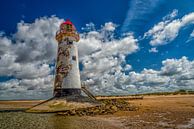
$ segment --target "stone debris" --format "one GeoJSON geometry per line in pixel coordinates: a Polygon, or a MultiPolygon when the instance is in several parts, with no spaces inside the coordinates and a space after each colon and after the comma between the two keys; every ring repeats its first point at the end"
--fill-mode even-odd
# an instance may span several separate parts
{"type": "Polygon", "coordinates": [[[98,115],[103,115],[112,114],[118,111],[133,111],[138,110],[138,107],[135,106],[130,104],[131,103],[126,102],[126,100],[122,99],[105,99],[101,100],[98,100],[103,104],[94,107],[82,108],[70,110],[62,111],[57,113],[58,115],[71,116],[80,116],[91,115],[89,116],[98,115]]]}

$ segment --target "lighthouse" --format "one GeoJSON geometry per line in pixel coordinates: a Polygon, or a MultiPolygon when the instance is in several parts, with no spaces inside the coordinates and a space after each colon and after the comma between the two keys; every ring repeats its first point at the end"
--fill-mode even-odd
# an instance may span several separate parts
{"type": "Polygon", "coordinates": [[[95,96],[94,96],[83,86],[81,86],[79,67],[78,54],[78,52],[76,44],[79,40],[79,35],[76,30],[75,26],[73,24],[70,20],[66,20],[65,22],[61,23],[59,29],[56,33],[56,39],[58,43],[58,45],[57,58],[55,72],[56,70],[55,77],[53,95],[53,97],[38,104],[34,106],[27,110],[25,111],[30,112],[50,112],[67,111],[81,109],[83,109],[91,107],[95,107],[101,105],[101,103],[96,100],[95,96]],[[87,96],[82,95],[81,92],[86,94],[87,96]]]}
{"type": "Polygon", "coordinates": [[[72,95],[78,95],[78,97],[81,93],[81,89],[80,74],[79,70],[78,53],[77,47],[75,43],[79,41],[79,35],[76,30],[75,26],[73,24],[70,20],[66,20],[65,22],[61,23],[60,27],[56,34],[56,39],[58,42],[58,47],[57,58],[56,67],[55,72],[56,70],[54,85],[54,97],[62,97],[72,95]]]}

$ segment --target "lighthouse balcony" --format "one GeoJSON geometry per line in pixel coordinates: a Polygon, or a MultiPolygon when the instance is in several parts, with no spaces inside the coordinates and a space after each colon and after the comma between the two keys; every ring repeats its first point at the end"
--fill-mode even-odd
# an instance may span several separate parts
{"type": "Polygon", "coordinates": [[[78,42],[80,38],[78,33],[74,32],[60,31],[59,30],[56,34],[56,39],[58,42],[62,42],[64,40],[68,39],[69,41],[73,41],[78,42]]]}

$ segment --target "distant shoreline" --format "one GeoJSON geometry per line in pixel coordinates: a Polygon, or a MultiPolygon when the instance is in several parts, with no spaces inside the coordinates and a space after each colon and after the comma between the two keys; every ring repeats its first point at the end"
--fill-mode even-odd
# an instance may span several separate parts
{"type": "Polygon", "coordinates": [[[3,112],[23,112],[27,109],[0,109],[0,113],[3,112]]]}
{"type": "MultiPolygon", "coordinates": [[[[165,95],[163,96],[168,95],[194,95],[194,91],[192,90],[186,90],[180,89],[180,90],[172,92],[161,92],[145,93],[140,94],[124,95],[95,95],[96,98],[101,98],[106,97],[104,98],[109,97],[118,97],[118,98],[122,97],[126,97],[141,96],[160,96],[161,94],[161,96],[165,95]]],[[[12,102],[11,101],[17,102],[15,101],[24,102],[28,102],[30,101],[35,102],[39,101],[40,102],[47,100],[48,99],[16,99],[12,100],[0,100],[0,102],[4,101],[8,102],[8,101],[12,102]]]]}
{"type": "MultiPolygon", "coordinates": [[[[35,105],[44,101],[46,100],[0,100],[0,112],[8,112],[15,111],[15,112],[19,111],[23,111],[35,105]]],[[[175,97],[173,98],[190,97],[194,97],[194,94],[163,94],[165,95],[151,94],[152,95],[148,94],[150,95],[145,95],[139,96],[141,95],[135,96],[130,96],[132,95],[124,96],[96,96],[97,100],[106,99],[124,99],[130,101],[140,101],[140,100],[144,101],[144,99],[149,98],[155,98],[157,99],[159,97],[166,98],[170,98],[175,97]]]]}

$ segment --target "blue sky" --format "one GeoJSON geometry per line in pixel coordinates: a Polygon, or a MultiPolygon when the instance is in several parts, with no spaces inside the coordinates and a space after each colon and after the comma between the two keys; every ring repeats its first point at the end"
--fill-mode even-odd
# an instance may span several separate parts
{"type": "Polygon", "coordinates": [[[78,30],[81,31],[81,27],[85,26],[86,23],[93,22],[97,25],[99,26],[107,22],[111,21],[118,24],[122,23],[125,18],[127,10],[128,10],[128,0],[124,0],[120,2],[116,0],[113,1],[109,0],[105,0],[107,1],[102,0],[98,1],[94,0],[93,1],[87,0],[82,1],[78,0],[72,0],[68,1],[64,0],[53,1],[43,0],[42,1],[36,0],[27,0],[13,1],[15,0],[9,1],[1,0],[0,10],[0,14],[3,19],[5,19],[0,22],[1,23],[0,28],[8,32],[13,32],[16,28],[16,24],[22,20],[26,22],[33,22],[36,18],[44,16],[48,16],[55,15],[60,18],[66,19],[67,18],[71,19],[77,27],[78,30]]]}
{"type": "Polygon", "coordinates": [[[12,98],[23,99],[27,95],[29,99],[36,98],[47,98],[52,95],[53,75],[53,66],[56,55],[56,51],[57,45],[54,36],[59,24],[63,21],[68,18],[72,20],[81,36],[81,40],[78,44],[80,58],[81,74],[81,79],[90,86],[89,88],[96,94],[130,94],[161,91],[171,91],[181,89],[194,89],[194,12],[194,0],[189,0],[185,1],[181,0],[121,0],[83,0],[85,1],[73,0],[69,1],[63,0],[54,1],[44,0],[40,1],[36,0],[15,0],[10,1],[0,0],[0,57],[0,99],[14,99],[12,98]]]}

